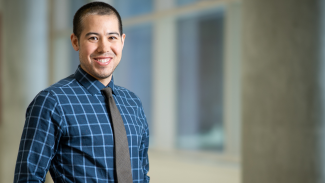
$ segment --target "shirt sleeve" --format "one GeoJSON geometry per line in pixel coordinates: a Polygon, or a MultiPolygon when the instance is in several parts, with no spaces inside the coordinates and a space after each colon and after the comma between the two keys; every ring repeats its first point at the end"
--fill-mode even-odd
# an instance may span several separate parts
{"type": "Polygon", "coordinates": [[[151,178],[147,175],[149,170],[149,160],[148,156],[149,140],[149,128],[147,123],[146,118],[143,111],[143,110],[142,106],[141,109],[140,113],[141,117],[143,117],[146,128],[142,136],[141,146],[140,149],[140,153],[139,151],[140,158],[142,162],[142,167],[144,174],[144,183],[149,183],[150,179],[151,178]]]}
{"type": "Polygon", "coordinates": [[[40,183],[45,181],[46,174],[50,166],[52,158],[53,158],[57,149],[60,138],[62,134],[61,125],[62,121],[57,101],[48,91],[41,91],[34,99],[28,107],[26,113],[26,119],[21,138],[15,170],[14,183],[18,183],[22,182],[27,183],[33,182],[40,183]]]}

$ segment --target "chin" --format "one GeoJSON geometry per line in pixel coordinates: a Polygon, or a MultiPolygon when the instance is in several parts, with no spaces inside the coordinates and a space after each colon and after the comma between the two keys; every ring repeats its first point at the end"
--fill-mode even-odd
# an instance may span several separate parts
{"type": "Polygon", "coordinates": [[[95,76],[100,79],[105,79],[111,76],[112,74],[113,73],[110,73],[106,74],[96,74],[95,76]]]}

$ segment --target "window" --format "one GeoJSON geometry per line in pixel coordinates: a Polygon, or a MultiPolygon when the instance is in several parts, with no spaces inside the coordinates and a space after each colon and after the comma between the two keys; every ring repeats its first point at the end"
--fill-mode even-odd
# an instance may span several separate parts
{"type": "Polygon", "coordinates": [[[180,149],[222,150],[224,145],[223,114],[223,46],[224,15],[223,10],[218,10],[217,12],[186,16],[181,18],[177,21],[178,63],[178,115],[177,144],[180,149]]]}
{"type": "Polygon", "coordinates": [[[129,17],[141,15],[151,13],[153,9],[153,0],[114,0],[114,6],[118,11],[120,14],[122,18],[127,18],[129,17]]]}
{"type": "Polygon", "coordinates": [[[198,1],[199,0],[177,0],[177,4],[178,6],[182,6],[194,3],[198,1]]]}

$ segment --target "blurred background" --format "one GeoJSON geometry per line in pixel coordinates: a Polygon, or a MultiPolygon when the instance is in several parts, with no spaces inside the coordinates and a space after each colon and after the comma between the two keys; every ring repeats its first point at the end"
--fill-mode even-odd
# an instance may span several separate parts
{"type": "MultiPolygon", "coordinates": [[[[203,182],[208,183],[290,183],[325,182],[325,138],[324,134],[325,74],[325,14],[325,5],[324,0],[123,0],[102,0],[112,5],[120,12],[126,37],[122,60],[114,73],[115,83],[135,92],[142,101],[150,128],[150,149],[149,154],[151,183],[203,182]]],[[[83,5],[92,0],[0,0],[0,163],[0,183],[12,182],[17,154],[27,106],[38,92],[70,74],[74,73],[79,63],[78,53],[73,50],[70,42],[73,14],[83,5]]],[[[52,182],[48,176],[46,183],[52,182]]]]}

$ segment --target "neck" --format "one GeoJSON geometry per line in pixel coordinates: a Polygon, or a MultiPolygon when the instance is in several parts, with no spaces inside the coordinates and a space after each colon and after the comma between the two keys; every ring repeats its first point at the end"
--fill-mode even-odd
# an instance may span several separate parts
{"type": "Polygon", "coordinates": [[[104,79],[100,79],[96,78],[97,80],[101,82],[104,86],[106,86],[110,83],[112,76],[111,74],[109,77],[104,79]]]}
{"type": "Polygon", "coordinates": [[[103,79],[99,78],[98,78],[93,75],[84,68],[83,65],[80,64],[80,67],[87,73],[99,81],[105,86],[107,86],[111,80],[112,76],[112,73],[109,77],[105,78],[101,78],[103,79]]]}

